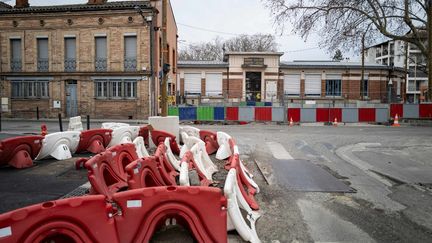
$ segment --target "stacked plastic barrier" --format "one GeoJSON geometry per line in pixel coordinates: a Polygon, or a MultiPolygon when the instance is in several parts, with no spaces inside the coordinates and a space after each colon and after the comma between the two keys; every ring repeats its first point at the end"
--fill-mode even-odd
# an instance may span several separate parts
{"type": "Polygon", "coordinates": [[[72,158],[72,154],[75,152],[78,147],[80,140],[80,131],[67,131],[65,132],[61,132],[49,134],[45,136],[42,142],[42,148],[39,153],[35,160],[40,160],[48,157],[49,156],[53,157],[58,160],[63,160],[72,158]]]}
{"type": "Polygon", "coordinates": [[[39,153],[42,147],[43,136],[23,136],[17,137],[10,138],[0,141],[0,165],[9,165],[16,168],[25,168],[29,167],[33,165],[33,161],[39,153]]]}
{"type": "MultiPolygon", "coordinates": [[[[254,195],[259,192],[259,188],[240,159],[238,148],[231,136],[222,132],[201,131],[192,127],[183,127],[180,131],[184,144],[180,149],[175,136],[167,132],[154,130],[149,132],[148,128],[130,126],[126,124],[106,123],[103,128],[74,134],[81,138],[77,149],[71,142],[64,142],[64,136],[54,135],[61,138],[60,145],[66,145],[78,151],[101,152],[90,159],[82,159],[88,172],[88,178],[91,185],[90,196],[54,201],[25,208],[6,214],[0,215],[0,242],[21,242],[71,240],[78,242],[107,241],[105,237],[113,235],[108,241],[113,242],[148,242],[155,230],[168,219],[175,220],[190,229],[197,242],[227,242],[227,230],[236,230],[245,241],[260,242],[255,229],[255,224],[260,215],[254,195]],[[216,152],[217,159],[226,160],[225,168],[229,171],[223,190],[209,187],[213,184],[213,174],[219,170],[208,154],[216,152]],[[150,137],[156,146],[156,150],[152,155],[147,151],[145,139],[150,137]],[[31,220],[26,216],[17,218],[16,214],[26,214],[33,211],[31,220]],[[247,218],[243,217],[241,210],[247,211],[247,218]],[[35,222],[47,222],[38,226],[35,222]],[[89,215],[95,216],[90,221],[89,215]],[[115,144],[123,141],[127,143],[115,144]],[[104,230],[108,235],[103,235],[104,230]]],[[[43,154],[53,155],[58,146],[53,146],[50,151],[46,148],[43,154]]]]}

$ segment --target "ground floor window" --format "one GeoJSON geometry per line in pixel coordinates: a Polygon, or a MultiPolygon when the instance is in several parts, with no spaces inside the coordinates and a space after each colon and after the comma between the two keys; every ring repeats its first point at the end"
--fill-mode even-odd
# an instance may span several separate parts
{"type": "Polygon", "coordinates": [[[137,80],[123,79],[96,79],[95,82],[95,97],[101,99],[133,99],[137,97],[137,80]]]}
{"type": "Polygon", "coordinates": [[[341,96],[341,80],[339,79],[327,79],[326,82],[326,96],[341,96]]]}
{"type": "Polygon", "coordinates": [[[49,98],[49,81],[47,80],[21,80],[17,81],[11,81],[11,87],[12,93],[11,97],[13,98],[32,99],[49,98]]]}

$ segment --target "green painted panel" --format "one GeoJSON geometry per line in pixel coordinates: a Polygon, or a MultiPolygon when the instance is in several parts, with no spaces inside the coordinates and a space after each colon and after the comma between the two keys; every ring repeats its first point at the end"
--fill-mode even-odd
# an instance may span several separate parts
{"type": "Polygon", "coordinates": [[[240,102],[240,106],[247,106],[247,102],[240,102]]]}
{"type": "Polygon", "coordinates": [[[256,106],[265,106],[265,103],[263,102],[256,102],[256,106]]]}
{"type": "Polygon", "coordinates": [[[198,107],[197,110],[197,119],[201,121],[213,121],[214,119],[214,108],[212,107],[198,107]]]}
{"type": "Polygon", "coordinates": [[[178,107],[169,107],[168,110],[168,115],[171,116],[179,116],[179,111],[178,107]]]}

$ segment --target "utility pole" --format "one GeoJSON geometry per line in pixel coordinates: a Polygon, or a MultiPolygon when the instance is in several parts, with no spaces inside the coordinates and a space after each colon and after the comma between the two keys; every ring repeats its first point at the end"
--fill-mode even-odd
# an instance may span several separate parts
{"type": "Polygon", "coordinates": [[[168,57],[168,53],[167,32],[167,10],[168,0],[162,0],[162,51],[163,53],[162,58],[162,71],[161,104],[161,115],[166,118],[168,109],[167,102],[167,86],[168,72],[165,71],[168,69],[167,65],[169,62],[168,57]]]}

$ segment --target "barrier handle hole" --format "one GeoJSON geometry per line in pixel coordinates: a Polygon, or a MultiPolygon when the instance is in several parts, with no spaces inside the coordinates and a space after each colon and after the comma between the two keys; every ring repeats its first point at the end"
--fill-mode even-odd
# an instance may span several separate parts
{"type": "Polygon", "coordinates": [[[170,191],[175,191],[176,189],[176,187],[172,186],[167,187],[167,190],[170,191]]]}
{"type": "Polygon", "coordinates": [[[54,206],[54,203],[52,202],[46,202],[42,204],[42,207],[45,208],[50,208],[54,206]]]}

